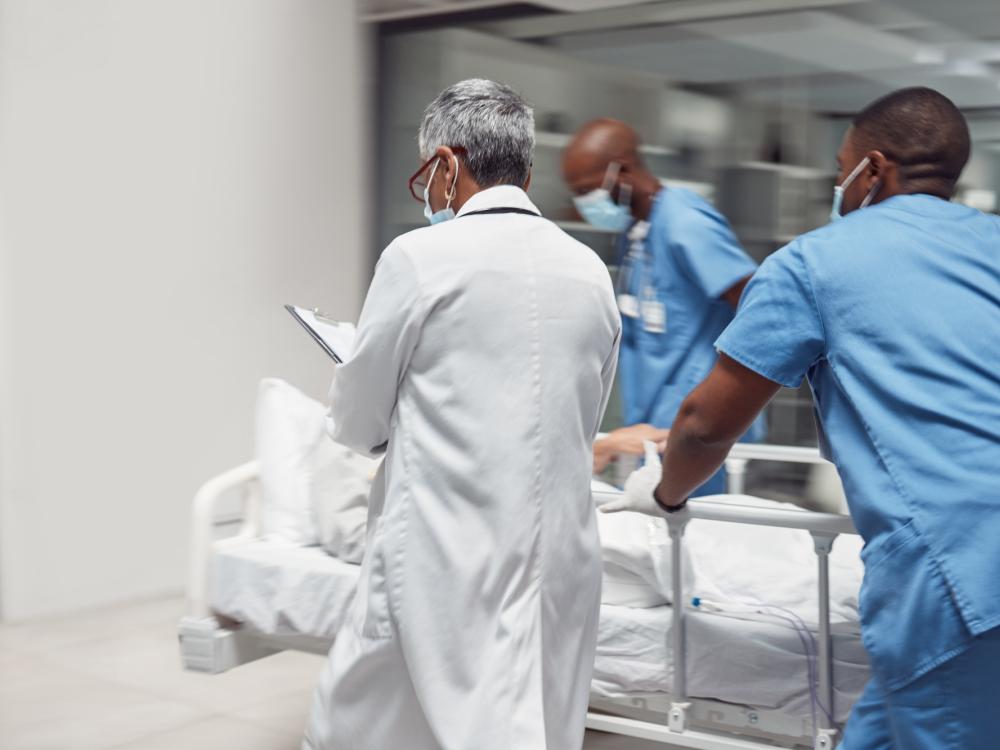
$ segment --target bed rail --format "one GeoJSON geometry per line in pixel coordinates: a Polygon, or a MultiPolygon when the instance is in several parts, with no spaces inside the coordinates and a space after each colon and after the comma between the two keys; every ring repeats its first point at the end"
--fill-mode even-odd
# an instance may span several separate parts
{"type": "MultiPolygon", "coordinates": [[[[833,714],[832,651],[829,602],[829,554],[838,535],[857,533],[848,516],[793,509],[773,509],[701,499],[666,519],[672,543],[672,594],[674,603],[684,603],[682,546],[686,525],[693,519],[807,530],[813,537],[819,573],[818,600],[819,625],[818,652],[818,694],[825,710],[815,741],[817,750],[833,750],[837,733],[825,713],[833,714]]],[[[208,604],[210,558],[215,549],[259,538],[261,531],[261,502],[258,464],[253,460],[212,478],[199,489],[193,502],[191,567],[189,573],[187,626],[215,626],[208,604]],[[216,540],[217,509],[221,499],[239,493],[243,507],[242,523],[236,536],[216,540]]],[[[685,658],[685,606],[672,606],[673,623],[670,646],[674,663],[674,683],[667,725],[599,714],[588,714],[588,727],[658,741],[676,746],[712,750],[761,747],[759,743],[690,729],[685,658]]],[[[825,463],[815,449],[762,445],[738,444],[727,459],[731,492],[741,495],[743,470],[750,459],[802,463],[825,463]]],[[[264,648],[253,642],[254,654],[228,658],[233,666],[281,649],[280,643],[264,648]]],[[[600,503],[618,496],[617,492],[594,492],[600,503]]],[[[203,671],[224,671],[225,665],[209,668],[197,667],[203,671]]]]}
{"type": "Polygon", "coordinates": [[[752,443],[737,443],[730,451],[725,462],[727,477],[727,491],[734,494],[743,494],[745,490],[745,477],[747,463],[751,460],[777,461],[787,463],[822,464],[828,463],[820,454],[819,449],[813,448],[752,443]]]}
{"type": "MultiPolygon", "coordinates": [[[[685,646],[686,597],[683,588],[683,540],[686,527],[692,519],[787,528],[808,531],[813,539],[818,571],[818,661],[817,693],[822,704],[814,747],[818,750],[833,750],[838,729],[833,724],[834,706],[832,640],[830,617],[829,554],[838,535],[858,533],[849,516],[796,509],[765,508],[701,499],[688,504],[685,509],[665,517],[671,542],[672,568],[672,623],[670,648],[675,669],[671,708],[668,714],[668,733],[658,739],[691,748],[723,748],[737,745],[716,744],[718,738],[689,730],[685,646]]],[[[765,445],[737,444],[727,459],[727,469],[730,474],[730,491],[738,494],[742,487],[742,473],[748,460],[763,460],[802,463],[826,463],[815,449],[765,445]],[[734,467],[739,472],[734,483],[732,474],[734,467]]],[[[634,734],[631,730],[634,721],[615,722],[619,733],[650,738],[648,733],[634,734]]],[[[600,505],[617,497],[617,492],[595,492],[595,499],[600,505]]],[[[596,714],[588,723],[593,728],[606,725],[596,714]]]]}
{"type": "Polygon", "coordinates": [[[192,545],[188,585],[187,615],[194,618],[207,618],[211,616],[208,600],[209,568],[213,549],[221,545],[244,543],[260,536],[262,507],[258,480],[259,468],[256,461],[250,461],[218,475],[207,482],[199,489],[194,498],[192,512],[192,545]],[[220,541],[215,540],[215,513],[220,500],[239,491],[243,509],[241,526],[236,535],[220,541]]]}

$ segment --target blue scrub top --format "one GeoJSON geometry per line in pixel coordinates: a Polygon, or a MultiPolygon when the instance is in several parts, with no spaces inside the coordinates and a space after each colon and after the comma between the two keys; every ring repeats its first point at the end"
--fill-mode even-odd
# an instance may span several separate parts
{"type": "MultiPolygon", "coordinates": [[[[642,318],[623,316],[623,324],[619,376],[626,425],[646,422],[662,428],[671,427],[683,399],[706,377],[716,361],[715,340],[733,318],[734,311],[720,296],[756,269],[756,264],[741,248],[725,218],[700,196],[683,188],[663,188],[655,197],[642,257],[629,275],[627,291],[641,301],[649,294],[665,307],[665,331],[650,331],[642,318]]],[[[750,440],[762,440],[765,429],[761,418],[747,435],[750,440]]],[[[627,239],[622,246],[622,262],[629,245],[627,239]]]]}
{"type": "Polygon", "coordinates": [[[866,575],[860,601],[863,636],[877,676],[886,690],[898,689],[964,650],[972,638],[1000,625],[1000,218],[926,195],[896,196],[799,238],[766,260],[745,291],[737,316],[717,342],[718,349],[770,380],[794,388],[808,375],[824,450],[840,469],[854,522],[865,540],[866,575]]]}

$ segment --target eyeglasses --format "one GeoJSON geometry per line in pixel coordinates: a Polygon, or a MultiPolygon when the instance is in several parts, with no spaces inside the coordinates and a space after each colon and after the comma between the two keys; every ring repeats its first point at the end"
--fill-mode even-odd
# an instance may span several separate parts
{"type": "MultiPolygon", "coordinates": [[[[436,155],[427,160],[409,179],[408,185],[411,195],[416,201],[424,203],[424,193],[428,183],[424,180],[423,176],[427,169],[440,157],[436,155]]],[[[468,153],[464,147],[456,146],[452,146],[451,149],[455,154],[464,156],[468,153]]]]}

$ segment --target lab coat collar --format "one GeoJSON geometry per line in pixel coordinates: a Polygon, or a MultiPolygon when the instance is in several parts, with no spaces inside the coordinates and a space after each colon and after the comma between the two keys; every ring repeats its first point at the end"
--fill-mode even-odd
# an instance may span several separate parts
{"type": "Polygon", "coordinates": [[[499,185],[482,190],[469,198],[458,212],[457,218],[471,212],[497,208],[516,208],[528,210],[541,215],[540,211],[531,201],[523,189],[510,185],[499,185]]]}

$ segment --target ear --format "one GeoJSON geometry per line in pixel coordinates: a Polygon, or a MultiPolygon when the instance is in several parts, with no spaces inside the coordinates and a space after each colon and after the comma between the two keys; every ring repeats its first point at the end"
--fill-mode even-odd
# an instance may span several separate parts
{"type": "Polygon", "coordinates": [[[528,175],[523,187],[524,191],[527,192],[530,186],[532,177],[532,171],[530,167],[529,168],[528,175]]]}
{"type": "Polygon", "coordinates": [[[450,197],[454,198],[454,192],[457,188],[458,166],[458,157],[450,147],[446,146],[439,146],[435,152],[437,156],[441,158],[441,164],[437,172],[443,176],[442,190],[446,198],[450,197]]]}
{"type": "Polygon", "coordinates": [[[864,173],[864,185],[866,190],[870,190],[876,182],[880,182],[884,185],[888,181],[890,173],[895,169],[895,164],[879,150],[872,150],[865,155],[869,159],[869,163],[864,173]]]}

